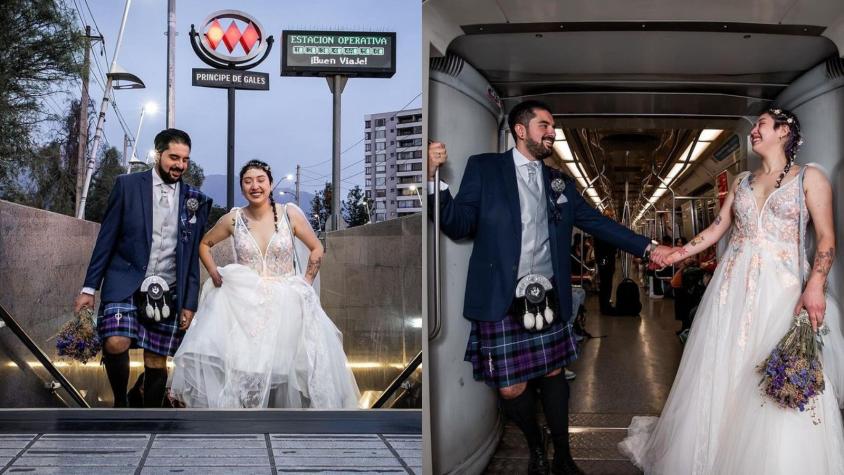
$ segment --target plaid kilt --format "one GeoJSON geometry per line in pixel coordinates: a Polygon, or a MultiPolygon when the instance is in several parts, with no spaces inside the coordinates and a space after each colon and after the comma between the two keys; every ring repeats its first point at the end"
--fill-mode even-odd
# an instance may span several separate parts
{"type": "Polygon", "coordinates": [[[576,342],[572,334],[572,326],[558,318],[548,327],[540,332],[529,332],[509,314],[503,319],[497,322],[473,321],[464,359],[473,365],[473,378],[495,388],[507,387],[543,376],[556,369],[564,367],[578,357],[576,342]]]}
{"type": "MultiPolygon", "coordinates": [[[[143,315],[139,315],[138,309],[146,305],[141,301],[143,293],[138,292],[132,297],[123,302],[109,303],[101,303],[97,320],[97,329],[101,341],[105,342],[106,338],[114,336],[128,337],[132,340],[131,348],[141,348],[156,354],[167,356],[174,356],[186,332],[178,328],[179,317],[173,310],[169,318],[157,322],[143,315]]],[[[174,289],[171,293],[171,301],[176,301],[176,295],[174,289]]]]}

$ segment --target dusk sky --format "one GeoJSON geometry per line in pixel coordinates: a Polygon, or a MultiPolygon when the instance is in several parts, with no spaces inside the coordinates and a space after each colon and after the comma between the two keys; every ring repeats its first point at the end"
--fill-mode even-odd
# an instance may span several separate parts
{"type": "MultiPolygon", "coordinates": [[[[206,0],[177,2],[176,95],[176,127],[187,131],[193,139],[192,158],[204,168],[206,174],[224,174],[226,170],[226,90],[191,86],[191,68],[208,68],[194,53],[189,43],[190,24],[200,28],[203,20],[212,12],[225,9],[241,10],[255,17],[276,40],[269,57],[254,70],[270,74],[270,91],[238,91],[236,101],[236,171],[248,160],[256,158],[269,162],[277,179],[294,171],[297,163],[303,166],[303,191],[319,190],[331,174],[332,98],[325,78],[280,77],[281,33],[284,29],[318,30],[393,31],[397,33],[396,75],[390,79],[350,79],[342,96],[342,150],[350,149],[342,155],[344,197],[351,184],[363,184],[363,128],[365,114],[421,107],[421,3],[417,0],[312,0],[306,1],[206,0]]],[[[146,84],[146,89],[115,91],[116,101],[131,131],[135,133],[143,104],[152,101],[158,104],[158,113],[144,117],[137,155],[143,159],[152,147],[154,135],[165,126],[167,0],[133,0],[118,61],[124,69],[139,76],[146,84]]],[[[110,60],[113,53],[124,5],[123,0],[88,0],[93,17],[105,38],[105,52],[110,60]]],[[[123,133],[113,109],[109,108],[105,130],[106,141],[122,151],[123,133]]],[[[96,30],[83,0],[63,0],[73,11],[82,10],[86,23],[96,30]]],[[[98,110],[103,92],[92,76],[90,90],[98,110]]],[[[97,45],[94,50],[103,73],[109,66],[97,45]]]]}

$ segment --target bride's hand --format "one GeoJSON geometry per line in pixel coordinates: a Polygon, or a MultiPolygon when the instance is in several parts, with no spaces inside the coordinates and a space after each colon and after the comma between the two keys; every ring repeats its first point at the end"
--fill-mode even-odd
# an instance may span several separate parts
{"type": "Polygon", "coordinates": [[[209,273],[211,279],[215,287],[220,288],[223,282],[222,276],[219,273],[216,269],[213,273],[209,273]]]}
{"type": "Polygon", "coordinates": [[[794,316],[800,312],[801,308],[805,308],[808,313],[812,326],[815,331],[823,324],[826,307],[826,301],[823,288],[819,286],[810,284],[806,288],[797,304],[794,311],[794,316]]]}

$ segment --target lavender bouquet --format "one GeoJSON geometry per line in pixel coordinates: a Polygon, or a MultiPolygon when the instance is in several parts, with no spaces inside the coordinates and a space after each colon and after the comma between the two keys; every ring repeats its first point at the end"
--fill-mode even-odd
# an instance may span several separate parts
{"type": "Polygon", "coordinates": [[[57,354],[61,357],[69,358],[84,363],[94,358],[101,351],[101,344],[94,323],[92,310],[86,308],[81,311],[72,319],[64,325],[56,337],[56,344],[57,354]]]}
{"type": "Polygon", "coordinates": [[[792,326],[766,359],[757,367],[757,371],[763,375],[760,384],[763,394],[783,408],[797,409],[802,412],[808,408],[814,412],[815,397],[823,393],[825,386],[822,364],[820,357],[822,346],[822,336],[828,333],[829,329],[823,326],[816,332],[813,330],[806,311],[802,310],[794,319],[792,326]]]}

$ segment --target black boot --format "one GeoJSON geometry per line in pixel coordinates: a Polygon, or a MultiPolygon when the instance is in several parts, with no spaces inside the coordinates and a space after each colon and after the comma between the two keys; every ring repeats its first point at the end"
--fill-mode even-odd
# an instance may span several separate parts
{"type": "Polygon", "coordinates": [[[530,458],[528,469],[529,474],[543,475],[548,473],[549,468],[543,442],[542,431],[536,419],[535,394],[533,387],[528,386],[522,394],[512,399],[500,398],[500,403],[503,413],[521,429],[527,441],[530,452],[530,458]]]}
{"type": "Polygon", "coordinates": [[[133,386],[129,390],[127,396],[129,407],[134,408],[144,408],[143,391],[144,373],[141,372],[133,386]]]}
{"type": "Polygon", "coordinates": [[[107,375],[114,397],[114,408],[124,408],[128,406],[127,397],[127,389],[129,378],[129,355],[128,350],[121,353],[111,354],[104,351],[102,360],[106,370],[107,375]]]}
{"type": "Polygon", "coordinates": [[[568,411],[569,387],[564,374],[564,369],[558,375],[540,378],[539,384],[544,413],[551,432],[554,448],[554,455],[551,470],[553,474],[578,474],[582,473],[571,456],[570,450],[568,428],[568,411]]]}
{"type": "Polygon", "coordinates": [[[145,367],[144,380],[143,384],[144,392],[144,408],[162,408],[166,390],[167,372],[166,368],[157,368],[145,367]]]}

